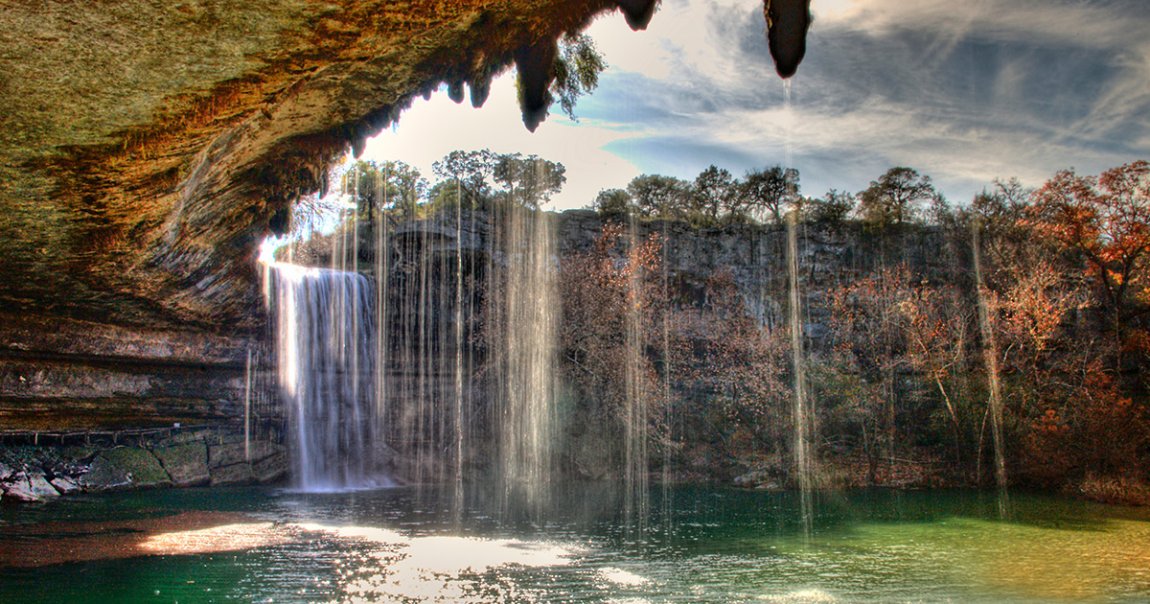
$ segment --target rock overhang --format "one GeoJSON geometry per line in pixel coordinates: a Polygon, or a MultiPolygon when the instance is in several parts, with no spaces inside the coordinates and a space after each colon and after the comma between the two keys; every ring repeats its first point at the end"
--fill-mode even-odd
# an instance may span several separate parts
{"type": "Polygon", "coordinates": [[[0,19],[0,101],[5,108],[0,144],[0,257],[8,275],[0,287],[0,301],[7,311],[154,328],[177,327],[219,332],[256,331],[261,326],[255,261],[259,242],[271,231],[284,229],[291,201],[324,187],[328,168],[350,148],[358,152],[367,138],[394,122],[414,98],[445,83],[459,101],[466,87],[474,105],[483,104],[492,76],[516,64],[522,81],[525,121],[530,128],[546,115],[549,60],[561,35],[582,30],[594,16],[617,9],[633,28],[645,28],[655,10],[654,0],[354,0],[238,3],[192,0],[159,5],[131,0],[112,4],[14,2],[0,19]]]}

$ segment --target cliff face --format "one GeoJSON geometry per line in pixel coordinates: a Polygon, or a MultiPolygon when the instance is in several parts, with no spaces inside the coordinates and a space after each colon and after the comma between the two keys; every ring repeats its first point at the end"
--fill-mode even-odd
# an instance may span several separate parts
{"type": "MultiPolygon", "coordinates": [[[[452,463],[441,451],[451,450],[450,433],[429,427],[451,425],[455,404],[467,405],[467,471],[489,467],[498,445],[492,435],[502,423],[497,385],[506,348],[501,326],[493,339],[486,326],[526,316],[508,311],[509,287],[499,281],[516,255],[527,255],[498,211],[462,211],[458,225],[453,210],[432,218],[390,224],[385,236],[368,224],[359,224],[357,246],[346,233],[312,241],[291,251],[294,263],[359,270],[373,275],[385,300],[386,370],[381,382],[390,418],[388,439],[403,462],[452,463]],[[386,256],[378,257],[377,242],[385,242],[386,256]],[[457,402],[455,388],[460,386],[464,403],[457,402]],[[435,443],[421,451],[418,443],[435,443]]],[[[691,339],[694,345],[711,346],[696,330],[739,337],[724,323],[741,318],[721,314],[734,307],[773,327],[768,333],[787,333],[788,279],[785,226],[733,225],[702,230],[678,221],[640,221],[636,226],[638,238],[658,237],[670,303],[677,308],[676,321],[699,317],[712,323],[671,328],[679,345],[691,339]],[[742,305],[732,306],[726,297],[726,283],[733,284],[742,305]]],[[[912,226],[871,234],[858,222],[798,225],[798,264],[803,328],[812,357],[830,358],[834,327],[832,299],[839,288],[874,274],[876,267],[905,265],[915,279],[961,282],[969,264],[967,247],[937,227],[912,226]]],[[[609,384],[624,380],[598,364],[588,368],[576,357],[587,350],[564,348],[562,354],[566,387],[558,388],[565,419],[558,447],[564,468],[588,478],[602,478],[620,471],[618,448],[621,442],[609,384]],[[598,377],[578,385],[582,372],[598,377]]],[[[610,218],[584,210],[547,215],[554,225],[556,254],[550,265],[596,269],[575,256],[593,251],[610,218]]],[[[589,331],[608,338],[621,332],[593,331],[612,324],[622,330],[621,322],[594,323],[589,313],[620,312],[619,308],[559,287],[570,297],[555,301],[551,309],[561,316],[560,334],[589,331]]],[[[715,426],[705,433],[695,427],[684,437],[683,466],[698,469],[703,480],[715,479],[729,470],[723,447],[711,442],[715,426]]],[[[726,404],[711,392],[681,390],[677,394],[692,410],[683,425],[709,421],[704,410],[726,404]]],[[[404,476],[451,476],[450,471],[433,465],[400,469],[404,476]]],[[[606,298],[615,295],[611,284],[588,277],[575,287],[601,287],[606,298]]],[[[790,364],[765,366],[772,378],[787,375],[790,364]]],[[[646,349],[656,364],[662,361],[657,342],[646,349]]],[[[627,253],[616,246],[614,259],[622,263],[627,253]]],[[[539,304],[537,290],[520,293],[539,304]]],[[[624,347],[621,339],[606,345],[624,347]]],[[[758,359],[773,362],[766,352],[758,359]]],[[[564,271],[562,278],[580,278],[564,271]]]]}
{"type": "MultiPolygon", "coordinates": [[[[636,234],[641,238],[656,236],[662,241],[663,262],[680,304],[702,304],[707,282],[720,272],[729,272],[749,312],[774,325],[782,325],[785,320],[787,288],[786,231],[783,225],[733,225],[701,229],[679,221],[639,221],[636,234]]],[[[806,337],[819,341],[827,332],[829,320],[829,296],[832,290],[866,275],[879,266],[903,263],[915,274],[960,281],[969,264],[967,248],[951,249],[954,244],[935,227],[912,227],[898,233],[868,233],[859,222],[847,222],[836,224],[799,224],[799,281],[804,303],[806,337]]],[[[454,215],[393,225],[389,238],[392,279],[400,279],[404,268],[419,266],[421,253],[450,266],[460,249],[466,258],[478,258],[478,266],[500,260],[492,257],[494,231],[492,214],[482,211],[464,211],[461,229],[456,228],[454,215]]],[[[358,261],[337,255],[353,248],[345,241],[337,241],[339,235],[316,238],[291,249],[291,262],[318,267],[339,266],[349,268],[358,265],[361,272],[373,273],[375,237],[369,224],[359,224],[358,261]]],[[[572,210],[552,215],[559,263],[571,255],[590,251],[607,223],[621,220],[586,210],[572,210]]]]}
{"type": "MultiPolygon", "coordinates": [[[[8,2],[0,13],[0,309],[0,430],[235,417],[236,383],[246,351],[263,331],[254,258],[265,235],[286,228],[289,205],[299,195],[322,188],[327,166],[346,150],[392,122],[416,95],[444,81],[471,88],[473,102],[482,103],[492,74],[551,47],[562,32],[579,30],[594,14],[618,7],[612,0],[373,0],[217,2],[213,0],[95,3],[56,0],[48,2],[8,2]]],[[[641,15],[653,3],[627,1],[628,19],[641,15]]]]}

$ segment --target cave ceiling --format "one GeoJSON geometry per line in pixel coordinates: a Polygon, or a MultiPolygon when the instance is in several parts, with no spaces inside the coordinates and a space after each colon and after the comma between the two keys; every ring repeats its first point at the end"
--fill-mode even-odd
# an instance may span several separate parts
{"type": "MultiPolygon", "coordinates": [[[[466,83],[476,105],[482,102],[491,77],[515,63],[539,63],[563,33],[579,31],[600,12],[617,12],[634,28],[645,27],[654,7],[649,0],[384,0],[116,1],[5,1],[0,16],[0,268],[0,319],[32,314],[155,327],[178,325],[217,331],[244,331],[258,327],[256,257],[259,243],[282,219],[295,197],[318,190],[331,163],[395,120],[414,97],[446,83],[466,83]]],[[[802,56],[790,35],[771,37],[771,49],[789,44],[794,67],[802,56]]],[[[774,0],[776,20],[797,4],[806,16],[806,1],[774,0]]],[[[545,108],[527,107],[524,118],[530,123],[545,108]]]]}

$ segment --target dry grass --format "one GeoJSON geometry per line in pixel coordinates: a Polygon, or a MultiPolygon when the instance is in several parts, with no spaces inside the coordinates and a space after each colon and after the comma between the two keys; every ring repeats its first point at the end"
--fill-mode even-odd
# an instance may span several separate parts
{"type": "Polygon", "coordinates": [[[1111,504],[1137,506],[1150,506],[1150,485],[1143,480],[1121,476],[1117,477],[1101,477],[1093,475],[1088,475],[1076,484],[1069,485],[1066,490],[1071,494],[1091,500],[1111,504]]]}

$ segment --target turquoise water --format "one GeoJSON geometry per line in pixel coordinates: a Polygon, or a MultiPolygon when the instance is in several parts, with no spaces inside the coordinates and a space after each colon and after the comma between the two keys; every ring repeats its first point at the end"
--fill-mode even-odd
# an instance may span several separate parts
{"type": "Polygon", "coordinates": [[[665,495],[656,489],[645,528],[623,521],[618,493],[590,485],[558,493],[545,520],[503,511],[492,499],[474,491],[460,508],[450,497],[409,488],[320,495],[269,489],[188,489],[71,498],[40,506],[5,507],[0,513],[0,602],[494,602],[1011,602],[1150,602],[1150,512],[1038,495],[1013,493],[1009,519],[999,519],[995,497],[988,493],[863,491],[817,497],[813,535],[802,533],[797,495],[708,488],[678,488],[665,495]]]}

